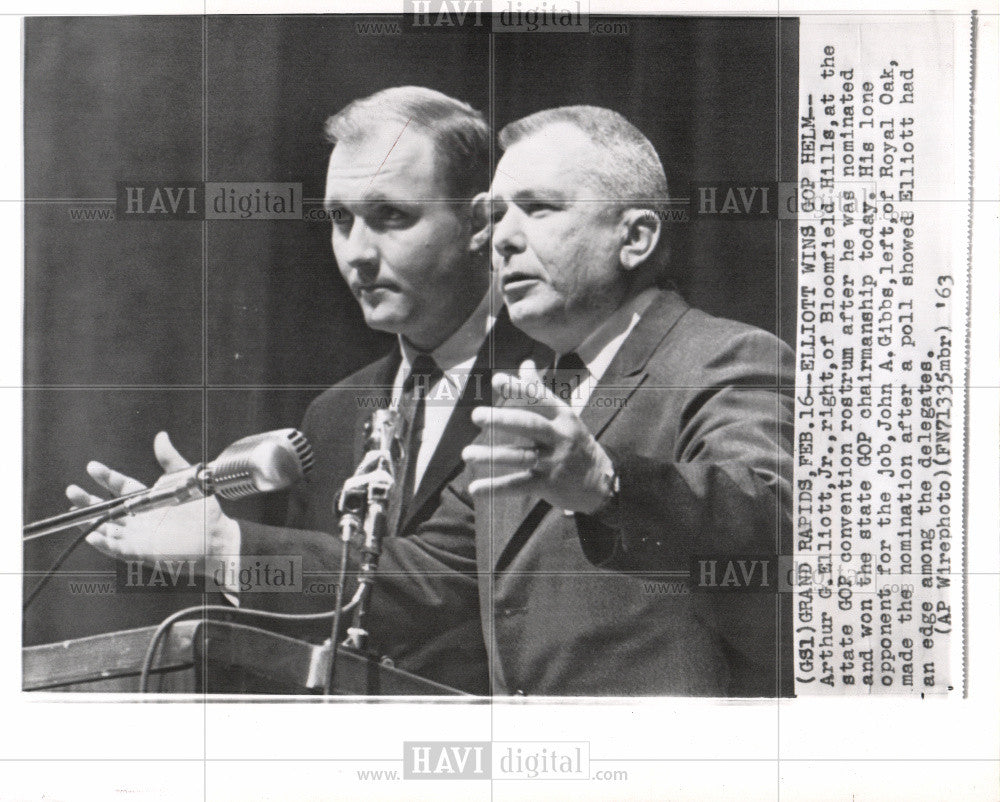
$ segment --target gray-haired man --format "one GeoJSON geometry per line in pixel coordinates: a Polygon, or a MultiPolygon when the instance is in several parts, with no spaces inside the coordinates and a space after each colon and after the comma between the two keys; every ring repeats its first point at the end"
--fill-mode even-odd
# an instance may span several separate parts
{"type": "Polygon", "coordinates": [[[545,110],[508,125],[499,136],[504,151],[492,182],[493,263],[512,322],[558,354],[554,380],[527,361],[516,375],[496,375],[495,386],[511,403],[473,411],[484,435],[466,450],[468,488],[457,487],[438,514],[458,520],[474,500],[482,611],[494,693],[604,695],[774,695],[781,692],[778,669],[787,640],[778,631],[780,597],[772,593],[701,593],[686,584],[692,560],[702,555],[723,560],[775,555],[790,514],[792,403],[792,349],[769,333],[693,309],[674,291],[658,285],[667,256],[659,214],[668,192],[660,159],[646,137],[620,115],[607,109],[581,106],[545,110]]]}

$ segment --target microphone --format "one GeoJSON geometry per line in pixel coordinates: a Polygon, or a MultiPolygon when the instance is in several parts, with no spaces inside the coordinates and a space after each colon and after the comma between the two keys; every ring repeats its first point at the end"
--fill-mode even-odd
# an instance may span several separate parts
{"type": "Polygon", "coordinates": [[[389,522],[389,510],[394,492],[398,503],[398,486],[396,482],[396,463],[400,455],[398,432],[400,417],[396,410],[376,410],[368,424],[366,447],[370,455],[377,455],[377,467],[371,475],[368,488],[368,508],[364,523],[365,539],[363,551],[377,562],[382,540],[386,534],[389,522]]]}
{"type": "Polygon", "coordinates": [[[302,478],[313,466],[312,449],[306,438],[297,429],[289,428],[249,436],[232,443],[213,461],[166,474],[152,487],[84,507],[27,525],[23,528],[24,542],[82,524],[90,523],[109,515],[113,518],[181,504],[213,495],[229,500],[241,499],[256,494],[284,489],[302,478]]]}
{"type": "Polygon", "coordinates": [[[378,455],[380,467],[394,475],[396,463],[401,459],[400,416],[397,410],[374,410],[371,419],[365,424],[366,441],[365,448],[369,455],[378,455]]]}
{"type": "MultiPolygon", "coordinates": [[[[390,525],[390,505],[399,503],[396,480],[396,462],[400,458],[399,413],[395,410],[376,410],[365,426],[366,452],[355,474],[345,482],[339,502],[341,537],[344,542],[338,587],[342,587],[346,567],[347,543],[351,542],[355,533],[363,532],[362,555],[358,575],[358,588],[355,595],[353,626],[349,627],[345,644],[360,652],[366,651],[369,636],[366,627],[366,618],[382,544],[390,525]]],[[[336,647],[340,617],[340,595],[338,591],[338,607],[333,623],[331,641],[334,645],[325,689],[328,694],[333,687],[336,647]]]]}
{"type": "Polygon", "coordinates": [[[365,453],[353,475],[344,482],[334,509],[342,515],[362,513],[371,499],[389,502],[389,494],[395,486],[396,465],[402,457],[400,431],[401,419],[397,410],[376,410],[364,425],[365,443],[365,453]]]}

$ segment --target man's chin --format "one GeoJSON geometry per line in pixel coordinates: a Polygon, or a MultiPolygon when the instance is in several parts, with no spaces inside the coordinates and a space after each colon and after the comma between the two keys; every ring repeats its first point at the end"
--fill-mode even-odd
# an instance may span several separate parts
{"type": "Polygon", "coordinates": [[[546,310],[539,304],[533,303],[531,299],[526,299],[507,304],[509,316],[514,325],[537,340],[538,338],[534,333],[551,327],[553,319],[551,313],[546,315],[546,310]]]}
{"type": "Polygon", "coordinates": [[[364,306],[363,311],[366,323],[368,327],[374,330],[390,334],[402,334],[406,327],[406,319],[404,315],[394,314],[388,310],[364,306]]]}

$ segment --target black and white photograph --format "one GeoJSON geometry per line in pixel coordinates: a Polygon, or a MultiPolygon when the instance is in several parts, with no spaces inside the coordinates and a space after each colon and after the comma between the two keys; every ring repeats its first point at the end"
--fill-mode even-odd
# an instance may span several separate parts
{"type": "Polygon", "coordinates": [[[9,19],[18,160],[10,159],[11,328],[9,410],[21,457],[13,467],[22,541],[5,553],[8,649],[3,689],[16,723],[0,745],[11,783],[0,799],[708,799],[996,799],[998,619],[997,474],[996,227],[995,99],[997,15],[978,11],[599,7],[584,0],[504,1],[406,0],[359,9],[166,9],[39,13],[9,19]]]}
{"type": "MultiPolygon", "coordinates": [[[[250,609],[316,615],[350,603],[364,569],[364,594],[338,623],[357,651],[429,680],[473,694],[774,696],[780,692],[781,645],[790,643],[790,596],[761,592],[688,593],[689,564],[700,555],[717,580],[740,558],[757,586],[790,533],[795,221],[776,221],[777,183],[795,181],[796,27],[794,20],[607,19],[629,35],[588,36],[586,54],[572,33],[501,38],[491,46],[488,26],[411,27],[398,36],[359,35],[371,19],[268,17],[29,19],[24,30],[28,95],[26,126],[28,196],[48,199],[70,184],[79,198],[115,197],[114,220],[99,220],[100,204],[37,203],[27,208],[25,457],[27,519],[80,507],[84,527],[111,513],[40,591],[34,588],[80,527],[26,544],[26,646],[148,626],[212,593],[239,609],[238,624],[324,641],[332,622],[253,618],[250,609]],[[119,509],[99,506],[157,481],[155,459],[170,486],[119,509]],[[227,505],[270,481],[291,486],[286,494],[227,505]],[[350,525],[347,574],[338,575],[344,527],[350,525]],[[394,411],[400,419],[364,436],[375,417],[394,411]]],[[[247,667],[246,688],[267,690],[266,664],[247,667]]],[[[134,690],[127,678],[105,679],[98,659],[96,689],[134,690]]],[[[244,689],[224,665],[219,688],[244,689]]],[[[275,677],[274,690],[295,690],[291,677],[275,677]]]]}

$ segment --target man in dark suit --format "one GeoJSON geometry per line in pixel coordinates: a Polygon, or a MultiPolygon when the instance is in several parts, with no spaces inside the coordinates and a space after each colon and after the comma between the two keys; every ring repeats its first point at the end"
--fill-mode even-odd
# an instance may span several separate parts
{"type": "MultiPolygon", "coordinates": [[[[398,667],[471,693],[489,693],[486,658],[479,614],[474,539],[468,528],[427,528],[426,523],[437,509],[443,488],[462,471],[461,449],[479,433],[469,414],[476,405],[491,402],[493,366],[513,366],[536,349],[535,344],[513,326],[502,309],[471,365],[437,445],[396,526],[396,535],[384,540],[366,627],[371,636],[370,651],[391,658],[398,667]]],[[[333,585],[340,559],[340,544],[331,533],[337,533],[336,493],[364,455],[364,425],[373,410],[391,404],[394,381],[402,362],[399,348],[324,392],[309,407],[301,428],[315,451],[315,466],[291,492],[289,513],[284,528],[240,521],[242,555],[255,559],[291,554],[302,555],[307,594],[241,593],[241,605],[290,612],[314,612],[333,608],[333,585]]],[[[450,390],[435,391],[433,381],[426,410],[433,413],[434,398],[447,398],[450,390]]],[[[348,594],[352,591],[359,557],[352,550],[348,594]]]]}
{"type": "Polygon", "coordinates": [[[464,453],[469,471],[448,492],[439,513],[443,530],[470,519],[474,502],[481,606],[494,694],[657,695],[773,695],[784,692],[787,675],[779,678],[788,622],[771,580],[764,593],[699,592],[697,572],[688,582],[692,559],[702,555],[722,562],[752,555],[760,571],[766,558],[778,554],[790,515],[792,351],[769,333],[690,308],[676,292],[656,286],[667,256],[659,217],[668,190],[659,157],[643,134],[615,112],[593,106],[547,110],[508,125],[499,136],[504,152],[492,183],[493,261],[512,322],[560,356],[551,375],[528,360],[516,375],[496,375],[495,388],[507,402],[474,410],[473,419],[485,431],[464,453]]]}
{"type": "MultiPolygon", "coordinates": [[[[332,245],[339,269],[372,328],[398,334],[398,345],[390,354],[326,391],[310,405],[302,427],[315,452],[315,470],[293,491],[286,527],[273,527],[227,517],[214,499],[104,527],[89,537],[89,543],[114,557],[148,559],[164,556],[193,557],[207,577],[230,555],[239,555],[243,565],[266,564],[269,556],[295,555],[303,558],[306,593],[241,592],[239,605],[285,612],[316,612],[332,609],[341,548],[337,535],[336,495],[363,455],[363,426],[375,409],[408,404],[421,412],[406,437],[412,448],[399,472],[402,511],[394,535],[385,540],[368,619],[371,650],[420,675],[476,693],[488,692],[484,645],[480,627],[473,536],[469,530],[428,530],[421,526],[438,506],[441,489],[461,471],[461,451],[479,431],[469,418],[472,407],[490,402],[492,365],[516,366],[535,346],[492,301],[488,252],[484,254],[470,199],[489,185],[490,131],[479,111],[429,88],[399,87],[356,101],[327,121],[327,133],[334,146],[329,162],[325,200],[332,222],[332,245]]],[[[103,487],[116,495],[142,487],[136,481],[94,462],[87,471],[103,487]]],[[[164,470],[177,470],[188,465],[162,432],[153,446],[164,470]]],[[[67,494],[78,505],[95,498],[73,486],[67,494]]],[[[357,552],[351,548],[350,573],[358,568],[357,552]]]]}

